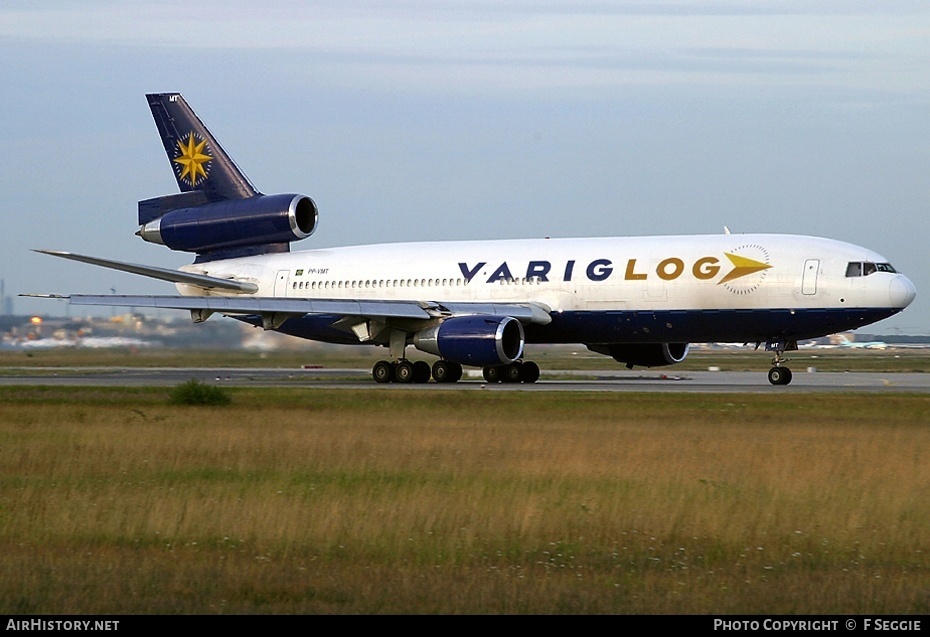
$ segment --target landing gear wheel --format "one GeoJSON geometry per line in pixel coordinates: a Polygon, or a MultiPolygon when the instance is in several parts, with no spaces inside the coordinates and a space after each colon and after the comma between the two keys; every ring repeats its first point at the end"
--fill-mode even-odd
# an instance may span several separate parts
{"type": "Polygon", "coordinates": [[[432,365],[432,375],[434,380],[438,383],[452,383],[457,382],[461,378],[463,371],[460,364],[449,361],[439,360],[432,365]]]}
{"type": "Polygon", "coordinates": [[[494,383],[501,382],[504,368],[501,366],[487,366],[483,368],[483,375],[486,381],[490,383],[494,383]]]}
{"type": "Polygon", "coordinates": [[[768,373],[768,380],[773,385],[788,385],[792,379],[792,373],[790,369],[786,367],[771,367],[768,373]]]}
{"type": "Polygon", "coordinates": [[[390,383],[394,377],[394,371],[392,363],[383,360],[377,362],[372,369],[372,376],[377,383],[390,383]]]}
{"type": "Polygon", "coordinates": [[[414,365],[410,362],[405,360],[398,363],[394,371],[394,378],[397,383],[411,383],[414,379],[414,365]]]}
{"type": "Polygon", "coordinates": [[[413,363],[413,383],[427,383],[431,376],[431,369],[429,364],[424,361],[417,361],[413,363]]]}
{"type": "Polygon", "coordinates": [[[535,362],[529,361],[525,361],[522,365],[521,374],[522,378],[520,379],[525,383],[533,384],[537,382],[540,376],[540,371],[539,367],[535,362]]]}
{"type": "Polygon", "coordinates": [[[522,363],[518,362],[515,362],[503,367],[503,371],[501,379],[502,382],[515,383],[522,381],[522,363]]]}

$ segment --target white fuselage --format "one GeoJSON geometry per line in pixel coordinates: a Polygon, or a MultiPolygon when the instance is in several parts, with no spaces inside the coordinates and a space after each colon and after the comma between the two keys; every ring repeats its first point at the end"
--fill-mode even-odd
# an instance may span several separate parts
{"type": "MultiPolygon", "coordinates": [[[[384,244],[321,249],[238,258],[186,266],[182,270],[257,283],[259,296],[318,299],[372,299],[446,302],[463,301],[535,302],[556,313],[586,311],[722,310],[792,308],[904,308],[914,297],[914,285],[902,274],[881,271],[867,276],[846,276],[849,262],[886,263],[885,259],[871,250],[834,240],[790,235],[714,235],[571,239],[541,239],[384,244]]],[[[181,294],[204,295],[202,289],[178,284],[181,294]]]]}

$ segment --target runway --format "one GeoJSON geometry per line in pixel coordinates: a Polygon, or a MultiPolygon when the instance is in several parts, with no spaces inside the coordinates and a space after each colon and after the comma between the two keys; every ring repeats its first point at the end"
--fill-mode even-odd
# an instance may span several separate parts
{"type": "Polygon", "coordinates": [[[807,372],[795,369],[793,381],[789,386],[774,387],[768,383],[764,370],[752,372],[696,371],[683,372],[627,371],[547,371],[537,384],[490,384],[479,378],[467,377],[456,384],[376,384],[367,369],[195,368],[58,367],[52,368],[22,367],[0,370],[0,386],[70,386],[169,387],[193,379],[206,383],[232,387],[291,387],[368,389],[374,391],[416,390],[423,391],[475,390],[488,391],[554,391],[736,393],[799,393],[848,391],[930,393],[930,374],[906,373],[807,372]]]}

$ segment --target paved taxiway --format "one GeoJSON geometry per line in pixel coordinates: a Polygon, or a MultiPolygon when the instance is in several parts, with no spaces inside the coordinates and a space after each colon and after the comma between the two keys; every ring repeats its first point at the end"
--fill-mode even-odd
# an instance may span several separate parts
{"type": "Polygon", "coordinates": [[[192,379],[207,383],[236,387],[313,387],[370,389],[374,390],[415,389],[432,391],[452,389],[506,391],[597,391],[620,392],[764,392],[796,393],[830,391],[903,392],[930,393],[930,374],[900,373],[810,372],[795,369],[792,385],[775,388],[768,383],[764,370],[753,372],[717,372],[703,371],[685,372],[627,371],[566,371],[545,373],[537,384],[489,384],[480,379],[467,378],[456,384],[401,385],[397,384],[380,385],[372,381],[369,370],[353,369],[176,368],[135,368],[97,367],[92,368],[8,368],[0,371],[0,385],[105,386],[173,386],[192,379]]]}

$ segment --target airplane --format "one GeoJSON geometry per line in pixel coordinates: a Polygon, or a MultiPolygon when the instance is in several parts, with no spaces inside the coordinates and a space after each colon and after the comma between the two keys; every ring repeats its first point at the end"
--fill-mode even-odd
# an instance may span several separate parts
{"type": "Polygon", "coordinates": [[[857,341],[852,340],[847,336],[843,334],[838,334],[836,338],[838,342],[837,345],[842,348],[863,349],[875,349],[884,350],[888,347],[887,343],[880,341],[857,341]]]}
{"type": "Polygon", "coordinates": [[[739,234],[594,238],[560,238],[398,243],[291,251],[291,243],[309,237],[316,230],[319,211],[311,197],[300,194],[262,194],[250,182],[179,93],[147,94],[147,100],[180,192],[138,202],[138,237],[194,256],[193,263],[175,270],[50,250],[37,252],[175,283],[176,295],[33,295],[68,299],[72,305],[187,309],[196,323],[218,313],[262,328],[316,341],[386,347],[389,357],[373,364],[372,377],[379,383],[457,382],[466,366],[480,367],[486,382],[537,382],[540,366],[524,357],[525,343],[580,343],[629,367],[670,365],[685,360],[692,342],[744,342],[774,353],[767,378],[772,385],[788,385],[793,377],[784,353],[798,349],[797,341],[854,329],[893,316],[915,300],[915,286],[883,257],[867,248],[825,238],[775,234],[739,234]],[[432,364],[406,359],[410,346],[439,358],[432,364]]]}

